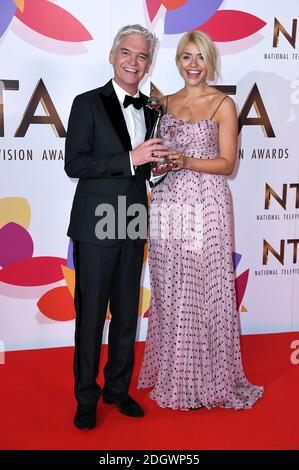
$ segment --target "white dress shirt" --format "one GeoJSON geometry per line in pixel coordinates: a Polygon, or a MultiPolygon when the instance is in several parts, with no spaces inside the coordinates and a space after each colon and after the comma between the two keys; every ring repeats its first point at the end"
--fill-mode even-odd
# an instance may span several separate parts
{"type": "MultiPolygon", "coordinates": [[[[143,108],[137,109],[132,105],[127,106],[125,109],[123,105],[125,97],[128,93],[115,82],[115,80],[111,80],[121,107],[124,116],[128,131],[131,141],[132,149],[136,148],[140,144],[144,142],[146,133],[146,127],[143,108]]],[[[132,163],[131,153],[129,151],[130,158],[130,162],[132,175],[135,175],[135,171],[134,167],[132,163]]],[[[133,96],[135,97],[139,97],[139,91],[133,96]]]]}

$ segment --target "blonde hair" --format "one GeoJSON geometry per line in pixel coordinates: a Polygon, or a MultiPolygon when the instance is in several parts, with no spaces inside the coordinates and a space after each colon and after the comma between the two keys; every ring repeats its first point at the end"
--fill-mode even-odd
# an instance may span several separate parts
{"type": "Polygon", "coordinates": [[[213,42],[208,35],[202,32],[198,31],[193,31],[185,34],[180,40],[177,47],[176,54],[176,62],[177,66],[183,51],[187,44],[194,43],[198,48],[202,54],[207,66],[208,73],[207,74],[207,79],[213,82],[215,75],[217,72],[217,54],[215,46],[213,42]]]}

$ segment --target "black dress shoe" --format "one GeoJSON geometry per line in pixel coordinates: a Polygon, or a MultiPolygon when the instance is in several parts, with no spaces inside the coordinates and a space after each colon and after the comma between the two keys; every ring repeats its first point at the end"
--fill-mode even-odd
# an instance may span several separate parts
{"type": "Polygon", "coordinates": [[[87,430],[94,428],[96,425],[96,420],[97,404],[85,404],[87,405],[78,404],[76,414],[74,419],[74,423],[77,428],[87,430]]]}
{"type": "Polygon", "coordinates": [[[120,395],[110,396],[103,393],[103,399],[104,403],[111,404],[115,404],[121,413],[127,416],[134,417],[143,417],[144,415],[144,411],[136,401],[132,399],[129,395],[120,395]]]}

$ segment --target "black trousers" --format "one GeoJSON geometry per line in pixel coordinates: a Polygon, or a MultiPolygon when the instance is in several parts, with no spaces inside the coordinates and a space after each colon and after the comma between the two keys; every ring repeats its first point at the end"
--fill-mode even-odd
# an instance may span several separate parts
{"type": "Polygon", "coordinates": [[[136,243],[132,240],[123,240],[111,247],[103,247],[74,240],[74,261],[76,273],[75,298],[76,319],[74,365],[75,385],[75,396],[78,403],[83,404],[95,403],[101,395],[101,389],[96,381],[98,375],[101,343],[108,303],[110,299],[110,309],[112,316],[109,329],[108,348],[108,360],[104,370],[105,381],[104,390],[107,395],[127,394],[129,386],[133,367],[135,337],[137,324],[140,286],[140,278],[142,269],[144,246],[136,243]]]}

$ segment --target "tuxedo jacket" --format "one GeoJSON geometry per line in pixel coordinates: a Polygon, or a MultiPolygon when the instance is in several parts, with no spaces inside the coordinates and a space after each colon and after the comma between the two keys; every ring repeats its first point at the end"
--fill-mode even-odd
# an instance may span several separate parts
{"type": "MultiPolygon", "coordinates": [[[[118,233],[115,239],[98,239],[95,234],[95,227],[98,219],[95,214],[96,207],[100,204],[111,204],[118,216],[118,196],[126,196],[127,205],[138,203],[147,207],[146,179],[150,178],[150,164],[138,166],[133,177],[131,170],[129,152],[132,148],[130,138],[121,108],[111,80],[102,87],[83,93],[75,98],[72,107],[69,120],[65,148],[65,170],[68,176],[74,178],[79,178],[72,207],[68,235],[72,239],[94,244],[105,245],[112,245],[118,242],[118,233]]],[[[146,107],[147,97],[140,93],[143,104],[146,127],[145,141],[149,137],[158,113],[146,107]]],[[[136,242],[145,243],[145,239],[136,242]]]]}

